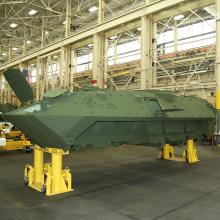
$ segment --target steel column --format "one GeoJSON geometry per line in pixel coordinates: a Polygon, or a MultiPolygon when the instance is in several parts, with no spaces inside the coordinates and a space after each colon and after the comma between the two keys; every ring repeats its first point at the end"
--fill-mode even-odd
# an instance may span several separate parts
{"type": "Polygon", "coordinates": [[[36,101],[39,101],[40,99],[40,59],[41,58],[37,57],[36,70],[36,101]]]}
{"type": "Polygon", "coordinates": [[[13,58],[12,51],[12,47],[11,43],[10,43],[8,51],[8,58],[9,62],[11,62],[13,58]]]}
{"type": "Polygon", "coordinates": [[[141,77],[140,88],[143,90],[147,88],[152,88],[153,84],[153,74],[152,61],[152,57],[153,39],[153,29],[154,27],[152,19],[152,15],[145,15],[141,17],[141,77]]]}
{"type": "Polygon", "coordinates": [[[100,34],[95,34],[93,37],[93,69],[92,84],[97,87],[102,89],[103,88],[105,83],[104,83],[105,57],[105,35],[102,33],[98,33],[100,34]]]}
{"type": "Polygon", "coordinates": [[[42,23],[41,38],[41,48],[45,47],[46,43],[46,38],[45,23],[45,19],[43,16],[42,23]]]}
{"type": "Polygon", "coordinates": [[[101,24],[104,20],[104,0],[99,0],[98,15],[98,24],[101,24]]]}
{"type": "Polygon", "coordinates": [[[219,144],[220,142],[220,1],[218,0],[216,0],[216,70],[215,68],[216,74],[216,80],[217,84],[216,89],[216,100],[217,118],[217,127],[216,125],[217,131],[216,129],[217,137],[217,144],[219,144]]]}
{"type": "Polygon", "coordinates": [[[65,29],[65,37],[68,37],[70,35],[71,29],[71,0],[66,0],[66,14],[65,29]]]}

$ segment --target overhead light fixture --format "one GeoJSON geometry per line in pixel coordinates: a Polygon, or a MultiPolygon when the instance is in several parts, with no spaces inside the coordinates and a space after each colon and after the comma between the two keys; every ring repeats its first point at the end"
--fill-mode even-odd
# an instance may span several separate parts
{"type": "Polygon", "coordinates": [[[56,59],[56,58],[59,56],[55,55],[52,57],[56,59]]]}
{"type": "Polygon", "coordinates": [[[92,6],[94,7],[89,8],[89,12],[94,12],[98,10],[98,7],[96,6],[92,6]]]}
{"type": "Polygon", "coordinates": [[[174,17],[174,20],[181,20],[185,18],[185,16],[183,15],[178,15],[174,17]]]}
{"type": "Polygon", "coordinates": [[[111,36],[110,39],[113,40],[118,38],[118,36],[114,35],[115,36],[111,36]]]}
{"type": "Polygon", "coordinates": [[[7,53],[3,53],[0,55],[4,56],[7,56],[7,53]]]}
{"type": "Polygon", "coordinates": [[[66,21],[63,21],[64,26],[66,23],[66,21]]]}
{"type": "Polygon", "coordinates": [[[11,22],[10,27],[15,28],[18,26],[16,23],[12,23],[11,22]]]}
{"type": "Polygon", "coordinates": [[[141,31],[141,27],[140,27],[136,29],[139,31],[141,31]]]}
{"type": "Polygon", "coordinates": [[[12,50],[15,51],[19,49],[17,47],[13,47],[12,50]]]}
{"type": "Polygon", "coordinates": [[[29,40],[27,40],[26,43],[29,44],[32,42],[29,40]]]}
{"type": "Polygon", "coordinates": [[[44,33],[47,35],[50,33],[47,31],[44,33]]]}
{"type": "Polygon", "coordinates": [[[93,46],[93,44],[89,44],[86,46],[91,47],[93,46]]]}
{"type": "Polygon", "coordinates": [[[32,16],[36,14],[37,12],[37,10],[33,9],[32,9],[27,13],[32,16]]]}

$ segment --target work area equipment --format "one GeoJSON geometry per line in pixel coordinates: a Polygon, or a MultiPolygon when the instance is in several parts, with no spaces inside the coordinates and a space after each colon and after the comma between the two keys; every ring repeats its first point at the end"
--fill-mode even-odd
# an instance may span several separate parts
{"type": "Polygon", "coordinates": [[[30,152],[32,151],[32,145],[30,139],[27,138],[25,134],[18,130],[12,130],[6,121],[5,124],[1,124],[0,127],[0,149],[9,151],[12,150],[24,150],[29,153],[30,152]]]}
{"type": "Polygon", "coordinates": [[[184,148],[182,155],[182,157],[177,157],[174,152],[174,147],[169,144],[165,144],[160,151],[159,156],[160,159],[176,161],[182,162],[193,163],[199,162],[198,155],[195,143],[193,140],[187,140],[187,144],[186,148],[184,148]]]}
{"type": "Polygon", "coordinates": [[[73,191],[72,186],[72,176],[69,168],[62,169],[62,157],[69,153],[62,150],[63,149],[47,148],[42,148],[36,145],[35,144],[34,151],[34,166],[26,165],[24,174],[24,178],[25,184],[32,188],[49,196],[73,191]],[[44,153],[49,153],[51,156],[51,162],[44,163],[44,153]]]}

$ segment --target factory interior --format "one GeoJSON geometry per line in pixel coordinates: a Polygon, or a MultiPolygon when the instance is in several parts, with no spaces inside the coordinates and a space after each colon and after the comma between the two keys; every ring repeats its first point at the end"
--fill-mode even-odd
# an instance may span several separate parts
{"type": "Polygon", "coordinates": [[[73,220],[220,220],[220,215],[220,38],[220,0],[0,0],[0,199],[0,220],[73,220]]]}

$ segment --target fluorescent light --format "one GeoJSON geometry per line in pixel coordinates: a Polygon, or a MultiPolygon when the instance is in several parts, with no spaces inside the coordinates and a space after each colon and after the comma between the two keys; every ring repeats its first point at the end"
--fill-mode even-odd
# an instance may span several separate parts
{"type": "Polygon", "coordinates": [[[38,12],[36,11],[38,10],[32,9],[27,13],[30,15],[34,15],[38,12]]]}
{"type": "Polygon", "coordinates": [[[7,54],[5,53],[0,54],[3,56],[7,56],[7,54]]]}
{"type": "Polygon", "coordinates": [[[98,10],[97,6],[92,6],[94,7],[89,8],[89,12],[96,12],[94,11],[98,10]]]}
{"type": "Polygon", "coordinates": [[[15,51],[19,49],[17,47],[13,47],[12,50],[15,51]]]}
{"type": "Polygon", "coordinates": [[[109,38],[113,40],[118,38],[118,36],[114,35],[115,36],[112,36],[109,38]]]}
{"type": "Polygon", "coordinates": [[[86,46],[91,47],[93,46],[93,44],[89,44],[86,46]]]}
{"type": "Polygon", "coordinates": [[[136,29],[139,31],[141,31],[141,27],[140,27],[136,29]]]}
{"type": "Polygon", "coordinates": [[[63,24],[66,24],[66,21],[63,21],[63,24]]]}
{"type": "Polygon", "coordinates": [[[15,28],[18,26],[16,23],[12,23],[11,22],[10,27],[15,28]]]}
{"type": "Polygon", "coordinates": [[[185,18],[185,16],[183,15],[178,15],[174,17],[174,20],[181,20],[185,18]]]}
{"type": "Polygon", "coordinates": [[[29,44],[32,42],[29,40],[27,40],[26,43],[29,44]]]}
{"type": "Polygon", "coordinates": [[[54,54],[53,58],[57,58],[59,56],[55,55],[54,54]]]}

